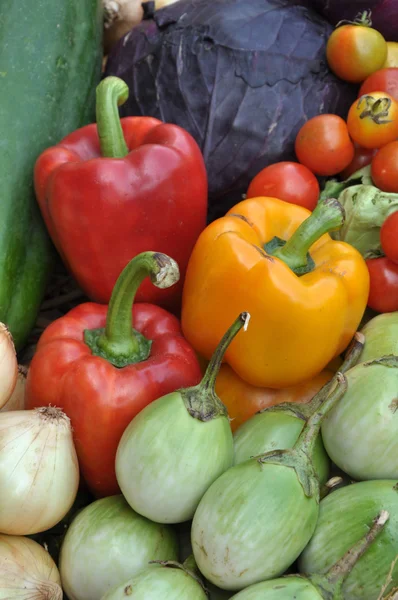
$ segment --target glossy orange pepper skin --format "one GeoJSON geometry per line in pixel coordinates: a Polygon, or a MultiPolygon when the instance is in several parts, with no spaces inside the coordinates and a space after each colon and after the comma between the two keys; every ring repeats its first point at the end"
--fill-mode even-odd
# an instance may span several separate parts
{"type": "Polygon", "coordinates": [[[334,241],[325,233],[309,250],[316,267],[309,273],[299,277],[281,260],[266,253],[262,246],[276,236],[287,241],[299,226],[311,213],[307,209],[287,203],[275,198],[261,197],[246,200],[236,205],[225,216],[210,224],[201,234],[195,246],[188,265],[183,294],[182,323],[184,335],[198,352],[207,358],[211,356],[220,338],[236,314],[247,310],[252,316],[247,332],[232,342],[225,355],[225,360],[242,379],[257,387],[286,388],[309,380],[322,371],[329,362],[346,348],[359,325],[367,303],[369,288],[369,276],[364,259],[353,247],[343,242],[334,241]]]}
{"type": "Polygon", "coordinates": [[[278,389],[257,387],[249,384],[242,379],[225,363],[221,368],[216,381],[216,393],[227,408],[233,433],[241,425],[259,411],[268,407],[283,403],[308,403],[315,395],[334,375],[333,371],[324,370],[309,381],[291,387],[278,389]]]}

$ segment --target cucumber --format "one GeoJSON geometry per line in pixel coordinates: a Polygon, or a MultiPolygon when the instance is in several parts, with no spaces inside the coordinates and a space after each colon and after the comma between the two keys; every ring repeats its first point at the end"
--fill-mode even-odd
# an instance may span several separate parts
{"type": "Polygon", "coordinates": [[[55,252],[43,224],[33,190],[33,170],[36,159],[43,150],[56,143],[73,130],[95,120],[95,89],[101,75],[102,45],[102,0],[0,0],[0,320],[6,324],[12,333],[17,350],[23,346],[34,324],[53,263],[55,252]]]}

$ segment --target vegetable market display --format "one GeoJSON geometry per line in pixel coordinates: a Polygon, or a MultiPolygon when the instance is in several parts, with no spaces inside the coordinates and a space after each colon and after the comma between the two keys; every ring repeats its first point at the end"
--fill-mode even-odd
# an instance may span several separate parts
{"type": "Polygon", "coordinates": [[[141,4],[135,0],[90,0],[28,3],[24,1],[0,6],[0,175],[1,185],[0,271],[0,600],[342,600],[398,600],[398,63],[397,4],[390,0],[340,2],[336,0],[168,0],[141,4]]]}

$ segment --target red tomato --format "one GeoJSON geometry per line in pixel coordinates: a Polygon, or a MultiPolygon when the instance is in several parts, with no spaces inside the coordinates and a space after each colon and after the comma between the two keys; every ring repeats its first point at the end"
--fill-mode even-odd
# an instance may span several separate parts
{"type": "Polygon", "coordinates": [[[382,248],[388,259],[398,264],[398,208],[397,211],[391,214],[384,222],[381,228],[380,235],[381,242],[382,248]]]}
{"type": "Polygon", "coordinates": [[[375,92],[371,94],[362,96],[353,103],[349,111],[347,119],[347,125],[349,134],[355,142],[366,148],[379,148],[392,141],[398,137],[398,103],[390,96],[385,92],[375,92]]]}
{"type": "Polygon", "coordinates": [[[370,276],[370,290],[368,302],[368,306],[374,310],[382,313],[398,311],[398,265],[385,257],[381,258],[369,259],[366,261],[370,276]]]}
{"type": "Polygon", "coordinates": [[[299,131],[295,143],[295,150],[298,160],[307,167],[315,174],[325,176],[331,176],[339,173],[349,165],[354,157],[354,146],[349,136],[347,126],[345,122],[341,117],[331,114],[324,114],[312,118],[305,123],[299,131]]]}
{"type": "Polygon", "coordinates": [[[339,77],[344,80],[355,83],[360,83],[367,77],[374,72],[382,68],[387,58],[388,49],[384,37],[376,30],[368,26],[364,26],[353,24],[348,24],[336,28],[330,36],[328,40],[326,51],[328,64],[333,72],[339,77]]]}
{"type": "Polygon", "coordinates": [[[370,164],[373,158],[378,151],[377,149],[369,149],[361,147],[356,144],[354,157],[352,161],[340,174],[343,180],[347,179],[354,173],[360,169],[370,164]]]}
{"type": "Polygon", "coordinates": [[[361,87],[359,93],[359,97],[378,91],[384,91],[397,101],[398,101],[398,68],[383,68],[370,75],[364,82],[361,87]]]}
{"type": "Polygon", "coordinates": [[[398,141],[394,141],[382,147],[372,161],[371,168],[371,174],[374,184],[380,189],[387,192],[398,193],[398,141]]]}
{"type": "Polygon", "coordinates": [[[313,173],[305,166],[301,164],[293,162],[280,162],[269,166],[260,171],[250,184],[247,193],[247,198],[263,196],[275,197],[290,203],[302,206],[312,211],[315,207],[318,201],[320,190],[318,181],[313,173]]]}

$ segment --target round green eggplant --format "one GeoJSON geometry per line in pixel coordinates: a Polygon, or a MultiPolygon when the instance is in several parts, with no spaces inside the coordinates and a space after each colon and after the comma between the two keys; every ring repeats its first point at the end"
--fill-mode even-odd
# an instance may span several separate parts
{"type": "Polygon", "coordinates": [[[376,359],[385,355],[398,355],[398,312],[388,313],[378,315],[372,319],[362,328],[361,332],[365,337],[365,346],[360,358],[361,362],[365,362],[376,359]]]}
{"type": "Polygon", "coordinates": [[[197,566],[206,579],[221,589],[230,590],[240,590],[254,583],[280,576],[297,558],[309,541],[315,529],[319,510],[319,483],[311,458],[323,417],[341,397],[346,389],[346,378],[339,372],[333,379],[323,400],[317,410],[307,421],[293,449],[278,449],[245,461],[229,469],[214,482],[203,496],[193,518],[191,534],[192,549],[197,566]]]}
{"type": "MultiPolygon", "coordinates": [[[[398,554],[398,485],[396,481],[378,480],[357,483],[338,489],[321,501],[319,516],[314,535],[299,559],[299,571],[304,574],[325,573],[369,530],[369,523],[377,512],[384,510],[388,511],[390,517],[381,533],[353,568],[343,583],[341,597],[345,600],[377,600],[386,581],[394,560],[398,554]]],[[[387,592],[398,584],[398,562],[391,574],[392,580],[387,592]]]]}
{"type": "MultiPolygon", "coordinates": [[[[237,429],[234,435],[234,442],[235,454],[234,463],[238,464],[251,458],[275,449],[285,449],[292,448],[296,442],[305,424],[305,420],[301,418],[293,410],[277,411],[270,408],[256,414],[237,429]]],[[[320,434],[316,441],[312,458],[315,471],[321,484],[327,482],[329,471],[329,460],[322,442],[320,434]]]]}
{"type": "Polygon", "coordinates": [[[121,495],[98,500],[86,507],[75,517],[65,536],[61,549],[59,565],[63,589],[70,600],[98,600],[113,587],[123,582],[146,566],[153,560],[178,560],[177,538],[175,532],[167,526],[154,523],[134,512],[121,495]]]}
{"type": "Polygon", "coordinates": [[[262,582],[252,585],[232,596],[231,600],[324,600],[320,593],[312,584],[308,579],[298,576],[289,576],[262,582]]]}
{"type": "Polygon", "coordinates": [[[173,569],[171,565],[152,565],[142,570],[129,580],[109,591],[106,595],[102,596],[101,600],[138,600],[209,600],[201,583],[182,567],[173,569]]]}
{"type": "Polygon", "coordinates": [[[398,479],[398,357],[382,357],[381,359],[357,365],[347,372],[348,389],[341,401],[330,412],[322,424],[322,437],[327,452],[332,461],[342,470],[356,480],[389,479],[398,479]]]}
{"type": "Polygon", "coordinates": [[[241,313],[223,337],[213,355],[202,380],[197,386],[179,390],[161,397],[143,409],[132,421],[126,429],[119,443],[116,458],[116,475],[121,491],[132,508],[147,518],[160,523],[180,523],[191,519],[203,495],[212,483],[226,470],[232,466],[234,454],[233,439],[227,411],[215,392],[214,386],[225,351],[232,340],[242,328],[247,326],[249,319],[248,313],[241,313]]]}

